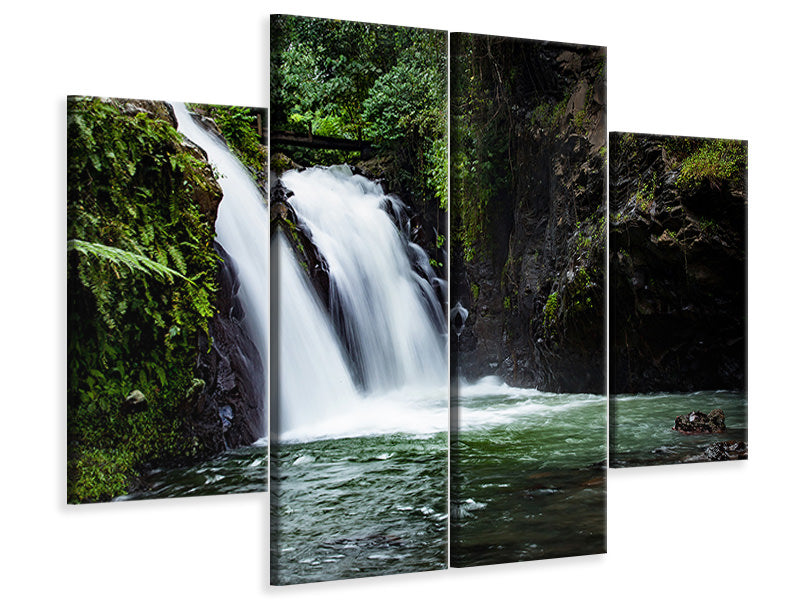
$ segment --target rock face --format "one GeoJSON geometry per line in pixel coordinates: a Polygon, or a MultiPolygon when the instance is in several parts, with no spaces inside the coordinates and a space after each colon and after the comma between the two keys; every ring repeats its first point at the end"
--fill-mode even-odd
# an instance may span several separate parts
{"type": "Polygon", "coordinates": [[[200,186],[195,186],[192,192],[195,201],[210,222],[216,222],[218,208],[223,196],[221,187],[215,177],[206,153],[203,149],[187,139],[183,143],[184,148],[191,154],[202,161],[203,165],[203,170],[202,174],[204,185],[200,186]]]}
{"type": "Polygon", "coordinates": [[[319,252],[311,237],[310,233],[304,225],[298,221],[294,208],[286,201],[293,193],[285,188],[282,182],[274,176],[271,180],[270,199],[270,228],[272,237],[278,231],[282,231],[294,252],[299,262],[306,272],[323,305],[327,307],[330,305],[330,284],[328,266],[326,260],[319,252]]]}
{"type": "Polygon", "coordinates": [[[452,303],[459,302],[469,313],[460,336],[452,339],[451,361],[461,377],[471,380],[488,375],[499,376],[509,384],[551,391],[604,393],[605,387],[605,123],[605,48],[473,36],[456,39],[453,64],[467,66],[453,76],[453,105],[467,105],[479,78],[478,92],[504,100],[485,116],[473,107],[471,115],[460,117],[466,128],[477,117],[485,120],[461,141],[454,141],[451,154],[457,157],[468,150],[476,134],[488,140],[509,138],[499,145],[500,156],[486,156],[497,175],[483,209],[475,186],[453,184],[452,303]],[[482,232],[474,242],[468,241],[470,222],[482,224],[482,232]],[[494,57],[493,64],[474,66],[475,55],[494,57]],[[479,219],[474,216],[476,209],[485,211],[479,219]]]}
{"type": "Polygon", "coordinates": [[[720,409],[714,409],[706,415],[705,413],[693,411],[689,414],[676,417],[675,424],[673,429],[682,433],[688,434],[711,433],[721,433],[726,431],[724,412],[720,409]]]}
{"type": "Polygon", "coordinates": [[[611,393],[638,393],[660,391],[690,391],[706,389],[743,390],[745,382],[745,331],[746,276],[745,257],[746,181],[707,180],[696,186],[680,186],[682,163],[669,148],[692,139],[616,133],[610,134],[610,279],[611,393]]]}
{"type": "Polygon", "coordinates": [[[218,313],[212,320],[208,329],[212,342],[209,348],[209,340],[202,336],[197,372],[205,383],[200,392],[187,398],[187,410],[193,433],[199,437],[207,451],[214,453],[230,448],[251,444],[265,434],[265,376],[259,351],[250,338],[242,322],[244,315],[241,303],[236,295],[239,288],[239,282],[231,260],[217,243],[215,247],[223,261],[217,279],[217,303],[218,313]]]}
{"type": "Polygon", "coordinates": [[[123,114],[132,115],[140,113],[146,113],[149,117],[160,119],[170,124],[173,128],[177,128],[177,120],[171,105],[167,103],[159,101],[132,99],[126,99],[117,101],[120,108],[123,114]]]}

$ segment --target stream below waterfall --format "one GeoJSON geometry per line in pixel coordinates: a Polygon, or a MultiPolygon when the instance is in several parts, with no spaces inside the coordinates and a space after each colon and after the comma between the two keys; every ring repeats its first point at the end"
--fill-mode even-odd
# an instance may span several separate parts
{"type": "Polygon", "coordinates": [[[395,433],[272,445],[271,562],[273,584],[287,584],[439,569],[447,567],[447,434],[421,435],[395,433]]]}
{"type": "Polygon", "coordinates": [[[453,409],[457,416],[458,429],[451,438],[451,509],[453,513],[451,532],[451,565],[461,567],[606,552],[606,400],[604,396],[588,394],[545,393],[533,389],[513,388],[494,378],[487,378],[473,384],[458,383],[453,409]]]}
{"type": "Polygon", "coordinates": [[[703,461],[705,449],[714,442],[729,441],[747,441],[747,395],[742,392],[718,391],[701,391],[689,393],[659,393],[612,396],[610,404],[610,419],[613,426],[610,437],[610,458],[612,467],[659,465],[703,461]],[[707,413],[716,408],[721,409],[725,416],[726,431],[718,434],[698,434],[688,435],[672,430],[676,417],[695,411],[707,413]]]}
{"type": "Polygon", "coordinates": [[[231,450],[205,461],[186,467],[167,469],[158,469],[148,472],[142,479],[140,483],[142,489],[129,495],[121,497],[115,500],[148,499],[213,495],[236,493],[265,492],[267,487],[266,483],[268,462],[266,440],[262,440],[255,444],[231,450]]]}

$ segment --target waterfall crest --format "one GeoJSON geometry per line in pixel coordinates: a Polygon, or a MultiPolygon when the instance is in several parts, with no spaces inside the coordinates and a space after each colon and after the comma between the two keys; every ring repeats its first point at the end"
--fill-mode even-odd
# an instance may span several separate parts
{"type": "Polygon", "coordinates": [[[423,249],[408,242],[401,201],[383,193],[380,185],[350,171],[348,166],[289,171],[282,176],[283,185],[293,193],[288,200],[328,267],[330,306],[322,307],[286,240],[279,236],[276,250],[280,256],[279,302],[280,310],[278,405],[278,426],[281,437],[314,437],[315,426],[326,420],[325,436],[383,432],[392,430],[432,432],[447,429],[446,404],[447,359],[445,349],[446,322],[431,281],[433,273],[423,249]]]}

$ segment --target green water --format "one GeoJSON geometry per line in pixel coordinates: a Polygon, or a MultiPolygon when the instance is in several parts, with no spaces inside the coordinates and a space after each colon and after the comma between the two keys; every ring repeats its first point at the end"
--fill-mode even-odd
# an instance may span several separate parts
{"type": "Polygon", "coordinates": [[[704,450],[712,443],[722,441],[747,441],[747,395],[742,392],[707,391],[690,393],[624,395],[613,396],[610,405],[610,416],[612,425],[610,437],[610,463],[612,467],[642,466],[704,461],[704,450]],[[694,411],[707,413],[716,408],[723,409],[727,432],[716,434],[686,435],[671,429],[677,416],[694,411]]]}
{"type": "Polygon", "coordinates": [[[493,384],[459,387],[457,409],[458,432],[453,436],[451,457],[452,489],[451,565],[460,567],[606,552],[606,402],[602,395],[551,394],[493,384]]]}
{"type": "Polygon", "coordinates": [[[273,445],[271,479],[271,579],[273,584],[288,584],[421,571],[447,568],[447,434],[413,435],[400,433],[273,445]]]}
{"type": "Polygon", "coordinates": [[[117,499],[122,500],[179,497],[255,492],[263,492],[267,490],[267,469],[268,463],[267,446],[258,444],[229,451],[209,460],[188,467],[150,471],[141,481],[142,490],[117,499]]]}

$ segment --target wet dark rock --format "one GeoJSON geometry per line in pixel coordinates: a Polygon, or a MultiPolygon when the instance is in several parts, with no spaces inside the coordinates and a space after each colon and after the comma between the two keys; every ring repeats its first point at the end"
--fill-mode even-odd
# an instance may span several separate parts
{"type": "MultiPolygon", "coordinates": [[[[516,108],[503,126],[511,131],[508,154],[515,168],[507,188],[500,188],[488,202],[484,249],[466,260],[456,238],[451,253],[452,299],[469,311],[463,331],[455,342],[451,362],[461,376],[471,380],[492,374],[512,385],[559,392],[605,392],[604,338],[605,274],[605,87],[603,74],[604,48],[504,40],[491,49],[499,55],[525,56],[531,79],[517,72],[518,88],[508,102],[516,108]],[[531,122],[539,106],[557,107],[566,97],[566,106],[552,127],[531,122]]],[[[453,231],[459,226],[457,213],[453,215],[453,231]]]]}
{"type": "Polygon", "coordinates": [[[298,219],[293,207],[286,201],[294,194],[279,180],[271,184],[270,195],[270,224],[271,234],[281,231],[292,249],[300,265],[306,272],[324,307],[328,307],[330,303],[330,281],[328,264],[324,257],[317,248],[310,231],[298,219]]]}
{"type": "Polygon", "coordinates": [[[225,405],[219,408],[218,413],[222,422],[222,427],[223,433],[227,432],[231,427],[233,422],[234,416],[234,411],[232,407],[228,405],[225,405]]]}
{"type": "Polygon", "coordinates": [[[610,208],[609,245],[611,319],[609,325],[611,344],[610,386],[612,394],[719,389],[742,390],[745,384],[745,313],[746,297],[745,242],[746,189],[741,188],[682,190],[677,184],[680,164],[675,164],[663,147],[665,136],[611,133],[609,139],[610,208]]]}
{"type": "Polygon", "coordinates": [[[739,460],[743,460],[748,458],[748,446],[746,442],[742,441],[726,441],[713,443],[705,450],[704,457],[710,461],[739,460]]]}
{"type": "Polygon", "coordinates": [[[289,157],[282,153],[275,152],[270,155],[270,172],[271,170],[270,185],[272,186],[280,182],[280,176],[285,172],[291,170],[302,170],[303,167],[295,162],[289,157]]]}
{"type": "Polygon", "coordinates": [[[223,197],[222,189],[214,175],[213,170],[208,161],[207,153],[201,148],[189,140],[184,140],[183,145],[184,149],[197,158],[203,163],[202,172],[202,184],[193,187],[192,194],[195,201],[210,223],[215,223],[219,206],[223,197]]]}
{"type": "Polygon", "coordinates": [[[201,334],[197,371],[204,382],[202,389],[194,389],[195,400],[187,404],[193,434],[197,436],[208,453],[215,453],[227,449],[251,444],[265,433],[265,377],[261,355],[243,323],[244,311],[237,294],[240,284],[231,259],[217,243],[215,247],[223,261],[217,279],[217,312],[209,326],[210,340],[201,334]]]}
{"type": "Polygon", "coordinates": [[[143,113],[152,118],[160,119],[167,122],[173,127],[177,129],[177,121],[172,106],[166,102],[134,99],[127,99],[125,100],[111,100],[120,103],[120,108],[124,115],[134,115],[143,113]]]}
{"type": "Polygon", "coordinates": [[[676,417],[673,429],[682,433],[689,434],[712,433],[721,433],[726,431],[724,412],[720,409],[713,409],[710,413],[706,414],[701,412],[693,411],[686,415],[681,415],[676,417]]]}

